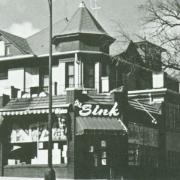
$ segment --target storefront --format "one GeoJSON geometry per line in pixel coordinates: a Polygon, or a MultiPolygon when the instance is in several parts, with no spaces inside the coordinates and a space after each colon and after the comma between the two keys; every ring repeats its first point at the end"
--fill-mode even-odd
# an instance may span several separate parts
{"type": "Polygon", "coordinates": [[[75,174],[77,178],[109,178],[120,177],[122,170],[126,165],[127,151],[127,129],[120,117],[122,113],[119,108],[119,104],[117,102],[109,101],[109,104],[104,104],[102,101],[97,103],[96,99],[91,99],[92,102],[85,102],[81,103],[79,99],[75,101],[76,125],[76,142],[75,146],[76,152],[76,172],[75,174]]]}
{"type": "MultiPolygon", "coordinates": [[[[101,95],[92,96],[89,94],[83,94],[82,90],[71,90],[67,92],[66,96],[53,96],[53,109],[52,107],[53,116],[52,141],[53,139],[52,160],[53,166],[56,172],[56,178],[83,178],[87,179],[92,178],[106,178],[119,177],[123,172],[123,168],[126,167],[127,161],[127,129],[125,123],[124,124],[125,118],[123,108],[120,104],[125,102],[119,99],[115,96],[107,95],[99,96],[101,95]],[[106,101],[102,100],[106,97],[106,101]]],[[[2,121],[0,135],[0,165],[2,170],[1,175],[3,176],[20,177],[44,177],[44,173],[48,166],[48,132],[47,128],[48,116],[48,97],[37,97],[31,98],[11,99],[0,111],[2,121]]]]}
{"type": "MultiPolygon", "coordinates": [[[[1,128],[1,133],[3,141],[2,143],[2,147],[3,152],[1,152],[2,156],[3,176],[17,176],[42,177],[44,172],[47,167],[48,161],[48,136],[49,134],[47,126],[48,118],[48,97],[37,97],[39,98],[23,99],[13,99],[2,109],[0,113],[3,118],[3,124],[1,128]]],[[[56,171],[59,172],[65,169],[68,163],[68,142],[70,138],[70,127],[71,119],[68,113],[69,109],[69,104],[65,104],[59,97],[53,98],[53,119],[52,138],[53,142],[52,157],[52,162],[56,169],[62,169],[56,171]]]]}

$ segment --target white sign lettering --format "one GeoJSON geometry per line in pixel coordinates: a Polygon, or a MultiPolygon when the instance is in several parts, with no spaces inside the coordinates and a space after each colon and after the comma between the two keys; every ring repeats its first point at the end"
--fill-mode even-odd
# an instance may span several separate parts
{"type": "Polygon", "coordinates": [[[95,105],[95,106],[94,108],[92,104],[83,104],[80,102],[78,101],[80,100],[76,100],[74,106],[78,107],[80,109],[79,111],[79,115],[82,116],[87,116],[91,115],[96,116],[117,116],[119,115],[118,104],[116,101],[113,106],[110,110],[109,110],[105,108],[100,108],[100,106],[99,105],[95,105]]]}

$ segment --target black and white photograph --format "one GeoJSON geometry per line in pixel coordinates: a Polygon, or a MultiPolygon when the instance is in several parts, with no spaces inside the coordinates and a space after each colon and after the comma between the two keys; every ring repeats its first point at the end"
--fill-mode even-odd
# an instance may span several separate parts
{"type": "Polygon", "coordinates": [[[180,0],[0,0],[0,180],[91,180],[180,180],[180,0]]]}

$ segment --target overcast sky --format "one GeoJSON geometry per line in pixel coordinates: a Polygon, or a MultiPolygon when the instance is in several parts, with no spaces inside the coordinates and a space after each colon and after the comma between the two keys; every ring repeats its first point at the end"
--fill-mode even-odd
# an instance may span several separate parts
{"type": "MultiPolygon", "coordinates": [[[[48,0],[0,0],[0,28],[9,32],[23,37],[27,37],[40,30],[48,25],[48,0]]],[[[118,29],[114,21],[120,23],[124,30],[131,34],[140,32],[140,21],[143,13],[139,11],[138,6],[147,0],[97,0],[97,4],[102,8],[98,12],[97,17],[106,30],[113,36],[118,29]]],[[[70,18],[76,10],[78,6],[81,1],[79,0],[53,0],[53,16],[54,22],[66,17],[70,18]]],[[[93,12],[90,7],[90,1],[94,0],[85,0],[86,6],[93,12]]]]}

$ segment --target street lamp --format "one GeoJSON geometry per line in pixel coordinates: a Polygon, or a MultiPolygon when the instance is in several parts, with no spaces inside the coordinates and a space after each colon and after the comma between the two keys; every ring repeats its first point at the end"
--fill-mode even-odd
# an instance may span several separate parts
{"type": "Polygon", "coordinates": [[[55,174],[55,172],[52,166],[52,144],[53,146],[52,139],[52,0],[48,0],[49,8],[49,108],[48,125],[49,136],[48,149],[48,169],[45,173],[45,180],[54,180],[56,179],[55,174]]]}

